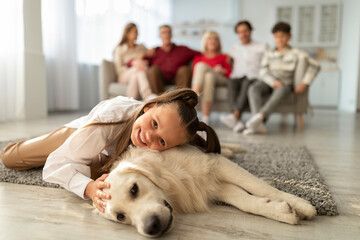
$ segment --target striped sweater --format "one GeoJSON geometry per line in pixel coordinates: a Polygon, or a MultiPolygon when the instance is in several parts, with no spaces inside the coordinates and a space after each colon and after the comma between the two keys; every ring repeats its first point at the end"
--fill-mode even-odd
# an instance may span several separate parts
{"type": "Polygon", "coordinates": [[[316,60],[312,58],[305,52],[297,48],[293,48],[289,46],[284,52],[279,52],[275,49],[266,52],[262,60],[259,78],[270,86],[277,80],[288,86],[294,86],[294,77],[296,68],[298,61],[303,59],[308,62],[308,66],[304,75],[302,82],[308,85],[310,85],[316,76],[320,69],[320,64],[316,60]]]}

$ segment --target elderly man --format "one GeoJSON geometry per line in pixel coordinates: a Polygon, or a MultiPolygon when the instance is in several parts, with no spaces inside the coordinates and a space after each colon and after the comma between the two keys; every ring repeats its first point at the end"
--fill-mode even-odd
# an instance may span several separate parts
{"type": "Polygon", "coordinates": [[[172,37],[172,28],[168,25],[163,25],[159,27],[160,33],[160,37],[162,41],[162,45],[154,49],[153,56],[145,58],[149,61],[150,67],[148,71],[148,78],[152,89],[155,94],[161,94],[164,90],[165,85],[175,84],[177,88],[186,87],[191,87],[191,69],[188,63],[197,55],[201,53],[191,49],[185,46],[177,45],[171,41],[172,37]]]}

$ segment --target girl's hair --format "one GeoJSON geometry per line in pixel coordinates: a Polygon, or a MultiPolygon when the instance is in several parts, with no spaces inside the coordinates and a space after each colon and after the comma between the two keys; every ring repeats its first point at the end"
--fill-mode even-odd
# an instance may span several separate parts
{"type": "Polygon", "coordinates": [[[221,151],[219,140],[216,133],[211,127],[204,123],[199,121],[195,107],[198,102],[198,95],[190,89],[183,88],[163,93],[162,95],[161,95],[143,104],[129,119],[110,123],[92,123],[88,125],[102,125],[121,124],[122,126],[120,131],[116,135],[114,139],[116,146],[115,153],[99,171],[104,172],[108,171],[113,163],[127,148],[131,143],[131,134],[133,125],[137,118],[144,114],[144,108],[154,104],[158,106],[169,104],[176,104],[181,121],[185,127],[188,135],[188,143],[197,147],[207,153],[211,152],[216,153],[220,153],[221,151]],[[197,134],[197,131],[205,131],[207,136],[207,141],[197,134]]]}
{"type": "Polygon", "coordinates": [[[119,46],[125,43],[127,43],[128,39],[127,36],[130,31],[134,28],[137,28],[136,24],[131,22],[127,24],[126,25],[124,29],[122,37],[120,41],[117,46],[119,46]]]}
{"type": "Polygon", "coordinates": [[[204,33],[201,41],[201,49],[202,53],[206,54],[206,47],[207,39],[211,37],[213,37],[217,38],[219,45],[218,50],[217,48],[217,53],[221,53],[222,51],[220,37],[218,33],[214,31],[208,31],[204,33]]]}

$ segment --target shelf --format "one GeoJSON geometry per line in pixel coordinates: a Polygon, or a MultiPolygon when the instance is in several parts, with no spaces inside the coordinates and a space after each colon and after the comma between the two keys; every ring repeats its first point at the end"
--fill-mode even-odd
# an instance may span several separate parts
{"type": "Polygon", "coordinates": [[[212,27],[216,27],[221,26],[219,25],[221,24],[213,22],[215,23],[186,23],[172,24],[173,28],[203,28],[212,27]]]}

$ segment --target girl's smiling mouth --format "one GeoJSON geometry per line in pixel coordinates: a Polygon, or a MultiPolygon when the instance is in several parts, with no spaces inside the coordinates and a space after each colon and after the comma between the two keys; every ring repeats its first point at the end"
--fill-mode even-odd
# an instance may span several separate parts
{"type": "Polygon", "coordinates": [[[142,132],[140,128],[138,135],[138,141],[144,145],[146,146],[147,145],[144,138],[143,137],[141,133],[142,132]]]}

